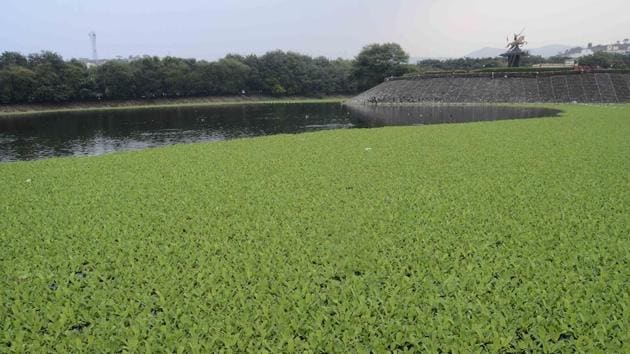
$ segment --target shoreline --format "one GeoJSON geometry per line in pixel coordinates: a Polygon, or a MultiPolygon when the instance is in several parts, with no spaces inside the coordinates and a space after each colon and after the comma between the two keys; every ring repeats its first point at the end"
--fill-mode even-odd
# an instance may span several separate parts
{"type": "Polygon", "coordinates": [[[277,98],[265,96],[250,96],[246,97],[238,96],[232,96],[230,97],[177,98],[171,98],[144,100],[110,101],[100,102],[89,102],[57,104],[34,104],[12,105],[0,105],[0,118],[43,113],[59,113],[68,112],[91,111],[136,109],[205,106],[241,105],[254,104],[289,104],[312,103],[340,103],[351,98],[351,96],[327,96],[322,98],[302,97],[299,96],[295,97],[277,98]]]}

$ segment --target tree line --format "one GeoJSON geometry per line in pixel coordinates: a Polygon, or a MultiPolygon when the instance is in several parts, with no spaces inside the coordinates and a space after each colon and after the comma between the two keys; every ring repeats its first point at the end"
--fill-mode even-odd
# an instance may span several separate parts
{"type": "Polygon", "coordinates": [[[292,52],[274,51],[261,55],[229,55],[217,61],[210,61],[169,57],[145,57],[130,61],[112,60],[98,66],[89,68],[81,61],[74,59],[66,61],[58,54],[48,51],[27,56],[14,52],[5,52],[0,55],[0,104],[49,102],[54,103],[75,101],[140,99],[168,97],[219,96],[237,95],[318,96],[355,93],[377,84],[386,77],[405,73],[408,56],[399,45],[392,43],[367,45],[354,60],[338,59],[331,60],[324,57],[314,57],[292,52]]]}
{"type": "Polygon", "coordinates": [[[617,53],[611,53],[600,52],[590,55],[579,58],[579,64],[608,69],[621,69],[623,70],[630,69],[630,55],[626,55],[617,53]]]}
{"type": "MultiPolygon", "coordinates": [[[[314,57],[292,52],[274,51],[259,55],[229,55],[217,61],[210,61],[169,57],[161,58],[148,56],[130,61],[112,60],[98,66],[88,68],[85,63],[75,59],[66,61],[58,54],[48,51],[26,56],[16,52],[5,52],[0,55],[0,104],[30,103],[53,103],[100,100],[122,100],[170,97],[188,97],[245,95],[299,96],[318,96],[350,94],[365,90],[378,84],[388,77],[436,71],[474,70],[506,66],[505,58],[463,58],[443,60],[421,60],[414,65],[408,64],[409,55],[396,43],[366,45],[354,59],[328,59],[324,57],[314,57]]],[[[593,55],[580,58],[580,64],[610,68],[625,69],[630,68],[630,55],[598,53],[593,55]]],[[[528,56],[522,59],[525,66],[541,63],[562,63],[565,58],[560,56],[548,58],[528,56]]]]}

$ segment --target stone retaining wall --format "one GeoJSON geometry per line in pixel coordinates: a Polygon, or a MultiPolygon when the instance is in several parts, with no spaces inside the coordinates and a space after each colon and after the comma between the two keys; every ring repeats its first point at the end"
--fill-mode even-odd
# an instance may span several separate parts
{"type": "Polygon", "coordinates": [[[600,72],[582,73],[578,72],[550,73],[482,73],[420,76],[407,78],[393,78],[353,98],[350,103],[366,104],[375,103],[412,103],[416,102],[451,103],[528,103],[551,102],[566,103],[570,102],[589,103],[617,103],[630,102],[630,72],[600,72]]]}

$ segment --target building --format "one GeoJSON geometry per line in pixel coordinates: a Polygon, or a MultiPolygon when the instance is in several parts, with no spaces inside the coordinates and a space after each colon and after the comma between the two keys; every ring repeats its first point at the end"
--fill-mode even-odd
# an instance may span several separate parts
{"type": "Polygon", "coordinates": [[[106,59],[98,59],[96,60],[84,58],[79,58],[78,60],[83,63],[89,68],[98,66],[103,64],[110,60],[106,59]]]}
{"type": "Polygon", "coordinates": [[[580,47],[571,48],[563,53],[564,56],[574,59],[576,59],[583,56],[592,55],[596,53],[604,53],[617,54],[630,55],[630,39],[625,39],[622,41],[618,41],[612,44],[594,45],[589,42],[586,48],[580,47]]]}

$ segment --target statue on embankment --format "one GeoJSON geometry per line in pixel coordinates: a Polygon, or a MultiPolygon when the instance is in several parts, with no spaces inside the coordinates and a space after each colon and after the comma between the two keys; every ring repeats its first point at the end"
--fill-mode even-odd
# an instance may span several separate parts
{"type": "Polygon", "coordinates": [[[501,55],[508,58],[508,70],[496,69],[502,74],[495,76],[495,72],[486,69],[466,72],[429,72],[416,75],[391,78],[349,100],[348,104],[374,104],[441,103],[568,103],[574,102],[583,103],[630,103],[630,70],[577,70],[569,68],[558,70],[542,70],[534,68],[511,69],[522,66],[522,58],[529,54],[523,48],[527,43],[522,31],[514,35],[512,40],[508,37],[507,52],[501,55]]]}
{"type": "Polygon", "coordinates": [[[500,55],[508,58],[508,67],[519,67],[520,65],[521,58],[529,53],[525,52],[520,48],[527,44],[525,36],[521,33],[517,34],[515,33],[512,42],[508,41],[507,47],[508,49],[506,53],[500,55]]]}

